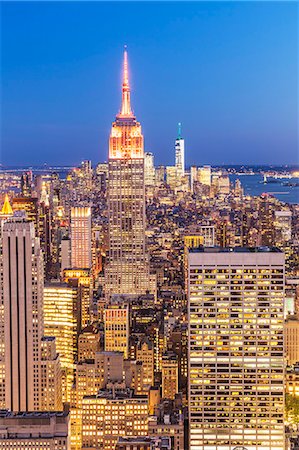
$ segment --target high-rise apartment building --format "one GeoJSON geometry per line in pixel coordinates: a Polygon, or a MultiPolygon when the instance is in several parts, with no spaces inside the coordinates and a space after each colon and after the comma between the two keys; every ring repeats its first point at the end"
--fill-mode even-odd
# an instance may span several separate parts
{"type": "Polygon", "coordinates": [[[190,249],[189,254],[189,408],[190,450],[233,450],[239,446],[251,450],[265,449],[274,450],[281,450],[285,449],[284,424],[284,373],[283,328],[284,276],[284,255],[277,248],[248,248],[210,248],[190,249]]]}
{"type": "Polygon", "coordinates": [[[81,207],[71,207],[71,262],[72,268],[91,268],[92,263],[91,246],[91,207],[81,207]]]}
{"type": "MultiPolygon", "coordinates": [[[[34,224],[22,217],[12,217],[3,224],[2,233],[1,291],[1,334],[0,338],[2,367],[4,362],[5,372],[5,407],[13,412],[38,410],[40,406],[41,372],[40,364],[41,356],[41,343],[43,332],[43,260],[40,248],[39,239],[35,237],[34,224]]],[[[1,393],[4,394],[4,386],[1,382],[1,393]]]]}
{"type": "Polygon", "coordinates": [[[143,137],[140,124],[132,112],[130,102],[130,90],[128,72],[127,52],[125,49],[122,94],[122,103],[121,110],[113,123],[109,143],[108,207],[109,219],[109,258],[105,274],[105,287],[106,295],[121,293],[139,294],[145,293],[148,288],[149,280],[148,258],[145,249],[145,202],[143,137]]]}
{"type": "Polygon", "coordinates": [[[181,135],[181,123],[179,123],[178,126],[178,135],[175,142],[175,160],[176,174],[178,178],[178,179],[184,176],[185,174],[185,153],[184,140],[181,135]]]}

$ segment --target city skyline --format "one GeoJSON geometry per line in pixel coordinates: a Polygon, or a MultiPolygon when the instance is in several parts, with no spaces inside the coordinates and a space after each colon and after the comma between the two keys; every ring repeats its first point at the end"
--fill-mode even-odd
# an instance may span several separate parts
{"type": "Polygon", "coordinates": [[[157,164],[174,164],[174,147],[178,122],[182,122],[182,137],[185,139],[186,167],[193,164],[297,164],[298,125],[297,125],[297,85],[296,86],[297,56],[296,17],[299,9],[294,5],[207,4],[139,4],[132,11],[132,4],[118,4],[118,13],[113,18],[116,26],[119,23],[121,28],[113,34],[108,27],[112,20],[109,15],[111,6],[105,3],[92,5],[2,5],[3,90],[2,147],[1,163],[5,165],[40,164],[75,164],[84,158],[95,162],[107,160],[110,118],[119,107],[120,80],[116,80],[115,74],[120,73],[119,66],[123,44],[127,44],[130,53],[130,75],[132,74],[134,112],[137,111],[145,133],[145,150],[154,153],[157,164]],[[49,31],[55,12],[60,12],[65,30],[58,24],[51,41],[49,31]],[[160,17],[147,26],[138,25],[138,13],[155,18],[158,10],[160,17]],[[21,23],[21,14],[25,12],[31,27],[29,33],[21,23]],[[96,28],[96,12],[103,18],[101,32],[96,28]],[[79,22],[79,13],[83,12],[88,29],[79,22]],[[95,38],[106,32],[105,44],[95,38]],[[159,30],[164,40],[160,47],[157,40],[159,30]],[[110,17],[110,22],[103,25],[105,16],[110,17]],[[176,29],[180,31],[176,37],[173,33],[176,29]]]}
{"type": "Polygon", "coordinates": [[[299,184],[297,102],[297,5],[267,2],[124,2],[2,2],[2,73],[3,109],[0,174],[0,450],[299,450],[299,184]]]}

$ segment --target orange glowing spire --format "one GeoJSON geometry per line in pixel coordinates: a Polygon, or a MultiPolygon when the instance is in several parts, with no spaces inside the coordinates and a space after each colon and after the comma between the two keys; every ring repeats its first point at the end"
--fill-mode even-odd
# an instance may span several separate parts
{"type": "Polygon", "coordinates": [[[130,87],[129,82],[128,65],[128,61],[127,48],[125,45],[124,52],[123,73],[122,94],[122,100],[121,113],[118,115],[121,117],[132,117],[133,115],[131,108],[130,101],[130,87]]]}

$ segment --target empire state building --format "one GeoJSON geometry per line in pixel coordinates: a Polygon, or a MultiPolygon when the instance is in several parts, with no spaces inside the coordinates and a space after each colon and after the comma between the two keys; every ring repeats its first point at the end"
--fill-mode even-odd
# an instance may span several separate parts
{"type": "Polygon", "coordinates": [[[122,100],[121,109],[113,123],[109,141],[108,195],[109,231],[109,257],[105,275],[105,292],[107,297],[113,294],[143,294],[149,289],[149,278],[148,259],[145,247],[145,199],[144,176],[144,158],[143,137],[140,124],[136,119],[131,109],[127,51],[125,48],[123,67],[122,100]]]}

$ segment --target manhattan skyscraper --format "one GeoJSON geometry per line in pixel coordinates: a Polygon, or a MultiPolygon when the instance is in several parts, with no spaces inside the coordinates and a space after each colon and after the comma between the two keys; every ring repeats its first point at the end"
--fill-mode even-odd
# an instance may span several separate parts
{"type": "Polygon", "coordinates": [[[108,191],[109,248],[109,260],[106,270],[106,296],[116,293],[121,294],[129,293],[134,294],[144,293],[148,288],[149,271],[145,246],[145,200],[144,177],[144,147],[141,126],[134,115],[131,108],[127,50],[124,50],[122,97],[121,110],[112,125],[109,144],[108,191]]]}

